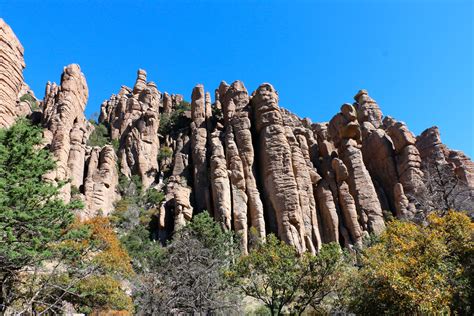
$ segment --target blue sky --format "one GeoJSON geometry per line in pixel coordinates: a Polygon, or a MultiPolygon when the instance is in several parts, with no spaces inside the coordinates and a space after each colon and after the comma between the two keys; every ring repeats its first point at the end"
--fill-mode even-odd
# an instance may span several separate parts
{"type": "Polygon", "coordinates": [[[359,89],[365,88],[380,105],[384,114],[406,122],[415,135],[434,124],[440,127],[443,141],[454,149],[461,149],[472,157],[474,153],[474,94],[473,90],[474,62],[473,0],[448,0],[298,1],[210,1],[77,1],[44,1],[0,0],[0,15],[13,29],[25,48],[25,78],[38,96],[43,97],[46,81],[59,81],[63,65],[79,63],[87,79],[90,95],[86,111],[88,116],[98,111],[102,101],[118,91],[121,85],[133,85],[138,67],[147,69],[148,79],[156,82],[160,91],[184,94],[188,100],[194,84],[201,83],[212,93],[221,81],[243,80],[250,93],[262,82],[271,82],[279,92],[280,104],[302,117],[309,117],[314,121],[327,121],[337,112],[342,103],[349,102],[359,89]]]}

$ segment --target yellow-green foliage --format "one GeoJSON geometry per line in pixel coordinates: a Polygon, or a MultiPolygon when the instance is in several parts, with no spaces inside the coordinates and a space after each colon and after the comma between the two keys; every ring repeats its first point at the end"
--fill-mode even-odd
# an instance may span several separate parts
{"type": "Polygon", "coordinates": [[[86,307],[81,308],[81,311],[88,313],[95,312],[97,313],[101,311],[103,312],[119,311],[133,311],[133,303],[131,298],[122,290],[120,282],[109,276],[93,276],[82,280],[78,283],[77,288],[79,294],[81,298],[81,304],[86,307]],[[90,306],[101,306],[95,308],[90,306]]]}
{"type": "Polygon", "coordinates": [[[474,226],[468,217],[462,213],[453,211],[442,217],[433,214],[428,217],[428,224],[424,226],[409,222],[394,221],[389,224],[386,231],[380,236],[380,242],[364,251],[362,261],[363,266],[354,280],[353,298],[352,307],[355,312],[366,314],[379,314],[383,313],[396,314],[432,313],[437,312],[469,311],[472,300],[472,281],[473,273],[472,260],[474,252],[473,243],[474,226]]]}

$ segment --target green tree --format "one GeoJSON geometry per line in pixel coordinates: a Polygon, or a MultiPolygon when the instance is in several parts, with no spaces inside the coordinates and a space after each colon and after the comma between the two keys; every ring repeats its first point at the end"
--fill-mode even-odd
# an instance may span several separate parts
{"type": "Polygon", "coordinates": [[[77,202],[65,204],[58,196],[61,185],[56,186],[43,180],[43,175],[55,169],[55,163],[51,158],[48,149],[38,149],[42,143],[42,132],[40,128],[33,126],[25,119],[20,119],[11,128],[0,130],[0,281],[1,285],[0,302],[0,311],[4,311],[14,300],[14,292],[12,288],[17,280],[22,269],[48,259],[53,255],[50,244],[60,238],[63,230],[73,221],[73,210],[82,206],[77,202]]]}
{"type": "Polygon", "coordinates": [[[394,221],[389,224],[386,231],[380,236],[380,242],[363,251],[361,261],[362,268],[350,282],[352,284],[350,309],[356,313],[372,315],[387,314],[420,314],[445,313],[472,314],[473,290],[474,226],[469,217],[460,212],[449,211],[446,216],[439,216],[433,213],[428,216],[426,225],[419,225],[410,222],[394,221]]]}
{"type": "Polygon", "coordinates": [[[135,303],[138,307],[138,312],[144,314],[212,314],[234,310],[239,304],[240,299],[235,295],[235,289],[226,282],[223,272],[229,268],[237,251],[235,247],[237,244],[232,233],[222,231],[218,224],[205,212],[194,217],[190,223],[176,233],[173,239],[166,248],[158,264],[148,273],[141,274],[137,279],[135,291],[135,303]]]}
{"type": "MultiPolygon", "coordinates": [[[[111,143],[111,141],[109,137],[109,133],[107,127],[103,124],[98,124],[94,122],[96,121],[91,121],[91,122],[95,128],[89,137],[87,143],[87,145],[92,146],[97,146],[101,147],[111,143]]],[[[114,148],[116,147],[116,144],[113,144],[114,148]]]]}
{"type": "Polygon", "coordinates": [[[64,302],[72,303],[79,311],[88,311],[110,309],[122,309],[133,310],[132,302],[121,287],[121,279],[132,275],[129,257],[120,244],[107,219],[99,217],[83,221],[74,218],[73,211],[83,206],[77,201],[66,204],[60,199],[59,194],[62,183],[57,186],[44,180],[43,175],[53,170],[56,166],[47,149],[42,149],[42,132],[40,128],[31,125],[27,120],[21,119],[9,129],[0,131],[0,315],[4,312],[18,314],[31,313],[49,314],[62,312],[64,302]]]}
{"type": "Polygon", "coordinates": [[[279,240],[273,235],[268,235],[266,243],[260,243],[246,256],[241,257],[231,270],[227,272],[227,277],[239,286],[245,295],[258,299],[266,305],[272,315],[280,315],[285,307],[292,314],[302,314],[308,306],[318,307],[325,297],[332,292],[337,282],[337,273],[342,267],[344,263],[341,248],[335,243],[324,245],[317,256],[306,253],[300,256],[293,247],[279,240]]]}

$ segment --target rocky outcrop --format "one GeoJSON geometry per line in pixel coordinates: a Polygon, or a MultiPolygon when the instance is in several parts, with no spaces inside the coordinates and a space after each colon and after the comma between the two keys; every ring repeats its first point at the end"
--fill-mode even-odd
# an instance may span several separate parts
{"type": "Polygon", "coordinates": [[[293,245],[301,252],[305,250],[304,241],[304,227],[301,206],[299,201],[298,188],[293,168],[291,148],[286,137],[286,133],[281,114],[279,110],[278,101],[278,94],[271,84],[262,84],[252,95],[252,104],[256,117],[256,128],[260,153],[259,162],[262,174],[265,200],[268,213],[275,217],[278,227],[278,234],[282,240],[293,245]]]}
{"type": "Polygon", "coordinates": [[[376,233],[380,233],[385,228],[381,205],[377,193],[369,173],[364,163],[361,148],[361,133],[355,109],[349,104],[344,104],[341,108],[341,112],[334,117],[330,122],[328,131],[330,136],[334,141],[338,149],[338,153],[341,159],[347,167],[349,174],[348,182],[350,191],[355,200],[361,226],[365,230],[376,233]]]}
{"type": "Polygon", "coordinates": [[[118,171],[116,167],[117,159],[116,155],[112,146],[108,145],[101,148],[97,147],[91,148],[87,156],[85,168],[87,169],[84,183],[85,209],[86,211],[85,216],[90,217],[99,214],[106,216],[114,210],[114,204],[120,197],[118,189],[118,181],[119,183],[118,171]]]}
{"type": "Polygon", "coordinates": [[[83,184],[83,174],[87,139],[92,127],[85,117],[84,112],[88,97],[88,87],[83,73],[78,64],[73,64],[64,68],[60,86],[48,82],[43,103],[43,114],[42,123],[45,128],[44,135],[46,141],[49,146],[52,153],[57,162],[57,169],[46,176],[51,181],[55,182],[71,180],[71,183],[67,183],[63,188],[63,196],[65,200],[69,200],[70,196],[71,184],[79,189],[83,184]]]}
{"type": "Polygon", "coordinates": [[[474,188],[474,164],[472,160],[463,153],[464,152],[449,149],[442,143],[438,127],[434,126],[423,131],[416,139],[416,146],[420,153],[422,163],[425,168],[434,163],[449,164],[452,171],[467,187],[474,188]]]}
{"type": "MultiPolygon", "coordinates": [[[[225,138],[228,151],[226,155],[228,167],[231,173],[231,184],[237,191],[241,198],[247,202],[241,206],[241,213],[236,212],[235,218],[239,224],[243,226],[243,230],[246,231],[247,221],[254,228],[258,238],[264,239],[266,234],[263,205],[257,185],[255,174],[255,155],[251,130],[250,101],[248,93],[242,82],[236,81],[230,87],[226,87],[223,83],[220,88],[221,92],[225,93],[222,99],[224,123],[226,125],[225,138]]],[[[244,250],[246,247],[246,237],[244,237],[244,250]]],[[[236,206],[243,201],[238,200],[236,206]]]]}
{"type": "Polygon", "coordinates": [[[380,128],[382,125],[382,113],[376,101],[371,98],[366,90],[361,90],[355,95],[354,99],[356,100],[355,106],[357,113],[357,118],[359,122],[368,122],[372,124],[376,128],[380,128]]]}
{"type": "Polygon", "coordinates": [[[23,70],[25,67],[25,63],[23,57],[24,51],[23,47],[15,35],[10,27],[6,24],[4,20],[0,18],[0,127],[7,127],[13,124],[16,118],[25,111],[19,105],[19,93],[23,84],[23,70]]]}
{"type": "Polygon", "coordinates": [[[140,181],[144,190],[153,189],[165,191],[165,200],[157,208],[153,234],[163,241],[171,237],[174,231],[187,224],[195,214],[207,209],[224,230],[233,230],[240,235],[242,251],[246,253],[256,239],[265,240],[267,233],[274,233],[301,252],[317,252],[323,243],[336,242],[348,247],[359,246],[369,233],[379,234],[385,227],[384,217],[413,218],[424,208],[418,197],[427,192],[427,176],[433,163],[441,165],[468,196],[462,196],[463,201],[474,198],[474,164],[465,154],[447,148],[441,141],[438,128],[432,127],[416,138],[404,123],[383,115],[376,101],[363,89],[357,93],[353,104],[345,103],[329,122],[314,123],[308,118],[302,119],[279,105],[278,93],[271,84],[264,83],[250,96],[242,81],[220,84],[215,91],[214,101],[201,84],[192,90],[190,107],[181,94],[160,93],[155,83],[147,81],[147,71],[138,70],[135,85],[131,88],[124,86],[101,105],[99,125],[89,123],[83,114],[89,94],[87,84],[79,66],[74,64],[65,67],[60,84],[48,83],[43,101],[38,103],[33,93],[23,81],[23,49],[10,28],[0,18],[0,127],[10,126],[19,115],[26,115],[44,127],[44,142],[57,162],[57,169],[44,177],[53,183],[67,183],[62,189],[62,197],[67,201],[74,197],[84,201],[85,209],[77,215],[84,217],[110,213],[120,196],[117,187],[120,176],[140,181]],[[106,129],[106,146],[91,146],[91,133],[103,133],[106,129]]]}
{"type": "Polygon", "coordinates": [[[224,230],[231,230],[232,212],[232,201],[229,177],[225,155],[221,137],[224,135],[220,130],[215,130],[211,136],[210,148],[212,154],[210,160],[212,191],[212,197],[214,205],[214,217],[221,225],[224,230]]]}
{"type": "Polygon", "coordinates": [[[150,187],[156,180],[158,172],[158,163],[156,158],[158,154],[159,148],[158,127],[159,129],[159,110],[161,102],[161,95],[157,88],[155,83],[146,81],[146,71],[139,69],[137,73],[137,77],[135,85],[133,89],[123,86],[118,94],[113,96],[107,101],[102,104],[99,122],[106,125],[108,127],[112,140],[119,140],[119,153],[120,169],[121,173],[130,178],[134,175],[138,175],[142,182],[144,189],[150,187]]]}
{"type": "Polygon", "coordinates": [[[201,85],[197,85],[193,90],[192,94],[191,111],[192,122],[191,125],[191,145],[193,169],[193,173],[195,204],[196,211],[201,211],[205,210],[212,212],[208,171],[207,133],[206,116],[206,107],[204,87],[201,85]]]}
{"type": "Polygon", "coordinates": [[[362,243],[363,232],[359,224],[357,211],[356,204],[353,197],[350,193],[349,186],[347,182],[349,175],[347,168],[341,160],[335,157],[332,161],[332,167],[336,173],[336,177],[338,186],[338,193],[339,201],[341,208],[342,218],[344,225],[347,229],[349,233],[351,239],[351,243],[360,246],[362,243]]]}

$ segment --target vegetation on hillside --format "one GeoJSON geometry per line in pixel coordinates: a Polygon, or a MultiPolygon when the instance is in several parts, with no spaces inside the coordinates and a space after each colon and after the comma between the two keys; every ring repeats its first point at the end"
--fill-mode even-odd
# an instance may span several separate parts
{"type": "MultiPolygon", "coordinates": [[[[14,126],[0,131],[0,313],[48,314],[61,313],[66,305],[72,310],[83,313],[196,314],[243,314],[242,300],[251,297],[262,304],[256,313],[271,315],[313,313],[352,313],[364,315],[397,314],[472,314],[473,290],[474,227],[470,218],[462,212],[432,212],[420,223],[392,220],[388,223],[386,231],[377,237],[373,236],[365,247],[347,252],[334,243],[324,245],[317,255],[299,254],[290,246],[269,235],[264,243],[256,237],[248,255],[240,255],[238,236],[224,230],[205,212],[194,216],[193,220],[175,233],[166,245],[158,241],[154,227],[165,193],[152,188],[144,191],[139,177],[121,178],[118,188],[123,196],[109,218],[97,217],[84,220],[75,217],[74,212],[82,207],[79,201],[65,203],[59,198],[63,183],[54,184],[44,180],[44,175],[54,171],[55,165],[48,150],[42,148],[42,130],[21,118],[14,126]]],[[[103,127],[97,127],[93,142],[100,143],[108,137],[103,127]]]]}
{"type": "Polygon", "coordinates": [[[42,129],[31,125],[26,119],[21,119],[9,129],[0,130],[0,312],[28,313],[39,312],[51,314],[61,311],[64,301],[70,302],[77,311],[109,310],[114,309],[132,311],[131,302],[121,285],[121,280],[133,273],[126,255],[107,219],[97,218],[84,222],[74,218],[74,210],[82,208],[81,202],[75,201],[65,204],[59,196],[61,188],[65,183],[54,184],[44,180],[43,176],[54,170],[55,164],[48,150],[40,148],[42,143],[42,129]],[[112,296],[103,294],[112,288],[90,289],[91,283],[101,284],[100,280],[105,280],[116,285],[112,296]]]}
{"type": "Polygon", "coordinates": [[[164,113],[160,114],[160,124],[159,128],[158,133],[162,135],[169,135],[172,131],[176,131],[188,126],[191,122],[189,118],[185,116],[185,112],[191,110],[190,104],[186,101],[182,101],[171,113],[164,113]]]}

